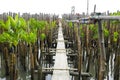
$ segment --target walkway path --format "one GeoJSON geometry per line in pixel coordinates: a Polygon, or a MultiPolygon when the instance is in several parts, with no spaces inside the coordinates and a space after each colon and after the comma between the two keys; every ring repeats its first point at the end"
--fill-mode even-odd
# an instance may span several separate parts
{"type": "Polygon", "coordinates": [[[58,43],[57,41],[57,46],[55,60],[54,68],[52,78],[52,80],[70,80],[69,67],[68,66],[66,52],[64,40],[62,30],[62,26],[60,22],[59,24],[59,28],[58,32],[59,30],[58,35],[58,41],[57,39],[58,43]]]}

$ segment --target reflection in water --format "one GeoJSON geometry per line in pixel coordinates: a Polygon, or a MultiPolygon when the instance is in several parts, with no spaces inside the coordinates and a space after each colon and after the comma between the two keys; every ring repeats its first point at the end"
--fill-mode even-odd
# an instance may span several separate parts
{"type": "MultiPolygon", "coordinates": [[[[106,76],[106,79],[103,80],[107,80],[107,78],[109,78],[109,80],[114,80],[114,78],[113,78],[114,58],[115,58],[115,55],[113,54],[113,56],[110,56],[110,60],[109,60],[109,72],[108,72],[108,76],[106,76]],[[111,64],[111,63],[113,63],[111,64]],[[111,60],[112,59],[112,60],[111,60]],[[112,61],[112,62],[111,61],[112,61]]],[[[30,77],[31,77],[29,70],[27,70],[26,72],[25,71],[23,71],[22,67],[20,66],[20,63],[19,63],[19,77],[18,77],[18,80],[30,80],[30,77]]],[[[4,61],[2,60],[2,57],[0,53],[0,80],[6,80],[6,77],[5,77],[5,72],[4,72],[5,70],[4,70],[4,66],[2,65],[3,64],[3,62],[1,62],[1,61],[4,61]]],[[[91,72],[93,77],[95,77],[95,65],[91,65],[91,69],[90,72],[91,72]]],[[[47,74],[45,78],[46,78],[45,80],[51,80],[52,75],[48,74],[48,75],[47,74]]],[[[90,80],[95,80],[94,78],[92,78],[90,80]]],[[[73,78],[73,80],[75,79],[73,77],[70,77],[73,78]]],[[[34,75],[37,76],[37,74],[34,75]]],[[[35,80],[37,80],[36,78],[35,80]]],[[[94,64],[94,63],[91,63],[94,64]]],[[[40,54],[39,55],[40,56],[40,54]]],[[[53,57],[54,58],[54,57],[53,57]]],[[[28,60],[27,60],[28,61],[28,60]]]]}
{"type": "Polygon", "coordinates": [[[46,80],[51,80],[51,76],[52,77],[49,73],[46,77],[46,80]]]}
{"type": "MultiPolygon", "coordinates": [[[[108,74],[107,74],[108,76],[106,76],[106,78],[104,80],[114,80],[114,76],[113,76],[113,68],[114,68],[114,58],[115,58],[115,54],[113,54],[112,56],[110,56],[110,60],[109,60],[109,71],[108,74]],[[112,61],[112,62],[111,62],[112,61]],[[112,64],[111,63],[112,63],[112,64]],[[109,78],[109,79],[108,79],[109,78]]],[[[91,72],[93,76],[95,76],[94,72],[95,73],[95,71],[94,71],[95,69],[93,69],[93,68],[95,68],[95,65],[94,66],[92,65],[92,69],[91,69],[91,72]]],[[[90,80],[95,80],[95,78],[92,78],[90,80]]]]}

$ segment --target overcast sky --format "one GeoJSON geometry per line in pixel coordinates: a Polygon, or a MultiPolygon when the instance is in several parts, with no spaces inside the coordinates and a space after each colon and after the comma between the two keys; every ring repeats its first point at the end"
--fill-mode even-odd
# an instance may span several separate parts
{"type": "MultiPolygon", "coordinates": [[[[38,13],[42,12],[43,13],[53,13],[57,14],[70,13],[71,11],[71,7],[74,6],[75,6],[75,12],[78,13],[86,12],[87,10],[87,0],[0,0],[0,13],[12,11],[10,12],[19,12],[24,13],[22,12],[38,13]]],[[[96,11],[101,12],[106,12],[108,9],[111,13],[112,12],[119,10],[120,10],[120,0],[89,0],[89,13],[92,12],[93,12],[94,7],[95,3],[97,7],[96,10],[96,11]]]]}

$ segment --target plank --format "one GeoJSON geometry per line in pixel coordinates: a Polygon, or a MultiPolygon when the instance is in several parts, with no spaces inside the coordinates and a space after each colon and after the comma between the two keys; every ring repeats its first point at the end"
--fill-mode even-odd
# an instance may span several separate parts
{"type": "Polygon", "coordinates": [[[61,23],[59,23],[59,27],[58,38],[57,46],[55,60],[54,68],[52,78],[51,80],[70,80],[69,67],[68,66],[66,52],[64,40],[62,31],[62,27],[61,23]]]}

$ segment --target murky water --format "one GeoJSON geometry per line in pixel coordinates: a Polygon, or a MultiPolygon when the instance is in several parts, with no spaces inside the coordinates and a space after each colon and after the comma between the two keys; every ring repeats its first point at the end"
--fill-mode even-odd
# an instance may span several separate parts
{"type": "MultiPolygon", "coordinates": [[[[18,80],[30,80],[31,75],[30,74],[28,70],[29,70],[29,67],[28,69],[26,72],[21,69],[23,68],[19,69],[19,75],[18,80]]],[[[110,70],[114,68],[114,61],[115,56],[114,54],[111,61],[111,56],[109,62],[110,67],[109,65],[109,70],[108,77],[106,75],[106,79],[103,80],[107,80],[107,79],[109,76],[109,80],[114,80],[113,77],[113,72],[112,71],[114,70],[110,70]],[[112,60],[112,64],[111,66],[111,62],[112,60]],[[111,68],[112,66],[113,68],[111,68]]],[[[2,57],[0,53],[0,55],[0,80],[7,80],[5,76],[4,67],[3,65],[2,67],[3,62],[1,62],[2,61],[2,57]]],[[[46,74],[46,78],[45,76],[46,80],[51,80],[52,75],[48,74],[47,76],[46,74]]],[[[91,69],[93,69],[92,72],[93,70],[92,74],[95,74],[94,73],[94,68],[91,69]]],[[[92,80],[96,80],[93,78],[89,79],[92,80]]],[[[37,76],[37,75],[38,74],[34,75],[37,76]]],[[[70,77],[72,78],[71,75],[70,77]]],[[[39,55],[40,57],[40,54],[39,55]]],[[[53,58],[54,58],[54,57],[53,56],[53,58]]],[[[93,67],[94,67],[94,66],[93,65],[93,67]]],[[[20,67],[19,66],[19,68],[20,68],[20,67]]],[[[93,76],[94,76],[95,75],[93,75],[93,76]]],[[[74,79],[73,78],[73,80],[74,80],[74,79]]]]}
{"type": "Polygon", "coordinates": [[[52,75],[48,74],[46,77],[46,80],[51,80],[52,75]]]}

